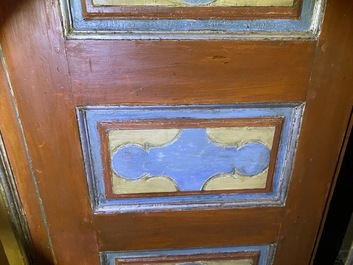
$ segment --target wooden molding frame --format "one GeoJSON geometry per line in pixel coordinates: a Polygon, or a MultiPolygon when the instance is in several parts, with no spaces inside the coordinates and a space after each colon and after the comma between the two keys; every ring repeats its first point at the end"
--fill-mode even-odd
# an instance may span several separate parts
{"type": "Polygon", "coordinates": [[[195,262],[200,260],[205,261],[237,260],[246,259],[251,259],[254,265],[258,264],[260,253],[259,251],[247,251],[245,252],[223,253],[202,254],[186,255],[162,256],[149,257],[131,258],[115,258],[116,265],[135,265],[154,264],[158,265],[159,264],[164,264],[170,262],[195,262]]]}
{"type": "Polygon", "coordinates": [[[243,7],[190,7],[146,6],[96,6],[93,4],[93,0],[82,0],[83,17],[87,19],[111,19],[126,18],[131,19],[135,18],[142,19],[221,19],[225,20],[264,19],[299,19],[302,6],[302,0],[294,0],[293,6],[283,7],[276,6],[260,7],[251,7],[247,6],[243,7]]]}
{"type": "Polygon", "coordinates": [[[286,104],[246,105],[230,105],[221,107],[216,105],[172,106],[159,107],[155,106],[144,107],[114,106],[88,106],[76,108],[82,149],[85,163],[87,183],[89,188],[91,205],[94,213],[125,212],[147,210],[151,211],[177,209],[192,209],[222,207],[230,208],[248,206],[257,206],[283,205],[286,199],[286,194],[291,174],[291,164],[282,162],[293,158],[296,148],[296,141],[300,128],[304,105],[300,103],[284,103],[286,104]],[[110,165],[107,148],[107,130],[114,128],[139,128],[146,129],[152,127],[156,129],[188,127],[196,128],[193,126],[209,127],[242,125],[247,121],[261,126],[270,124],[276,126],[276,120],[281,123],[278,128],[270,156],[270,160],[279,162],[273,163],[272,168],[270,163],[269,180],[265,189],[255,190],[206,191],[198,192],[191,191],[158,193],[138,194],[129,194],[119,195],[113,194],[111,184],[110,165]],[[191,201],[187,204],[182,204],[180,195],[184,195],[181,199],[191,201]],[[211,113],[206,110],[218,110],[218,112],[211,113]],[[239,116],[240,109],[246,112],[239,116]],[[276,145],[276,137],[278,137],[279,144],[276,145]],[[135,117],[131,119],[131,113],[134,113],[135,117]],[[273,178],[270,171],[274,169],[273,178]]]}

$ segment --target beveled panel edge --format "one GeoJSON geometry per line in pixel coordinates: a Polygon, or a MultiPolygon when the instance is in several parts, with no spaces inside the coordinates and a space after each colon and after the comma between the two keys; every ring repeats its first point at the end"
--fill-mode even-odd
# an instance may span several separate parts
{"type": "Polygon", "coordinates": [[[81,6],[70,9],[70,0],[60,0],[61,11],[62,15],[64,36],[68,39],[84,40],[85,39],[104,39],[127,40],[316,40],[320,32],[326,0],[304,0],[299,20],[278,19],[240,20],[236,21],[214,20],[186,20],[188,19],[175,20],[182,31],[178,30],[178,26],[169,22],[172,20],[151,20],[146,22],[146,20],[133,20],[129,19],[121,20],[104,19],[94,20],[84,20],[81,6]],[[172,29],[159,29],[151,26],[154,22],[157,25],[173,25],[172,29]],[[208,28],[202,25],[210,24],[212,28],[208,28]],[[220,24],[222,28],[217,28],[216,23],[220,24]],[[188,23],[193,26],[185,28],[188,23]],[[139,28],[139,24],[146,28],[139,28]],[[149,29],[154,28],[153,32],[149,29]]]}
{"type": "Polygon", "coordinates": [[[270,265],[273,263],[274,255],[276,248],[276,244],[266,244],[262,245],[236,246],[217,247],[184,249],[153,250],[133,251],[108,251],[99,253],[101,261],[101,265],[116,265],[116,258],[156,258],[160,257],[167,258],[170,256],[176,257],[178,256],[207,255],[211,254],[215,256],[218,254],[231,254],[253,252],[257,252],[259,253],[257,265],[270,265]]]}
{"type": "MultiPolygon", "coordinates": [[[[96,214],[123,212],[156,211],[204,209],[258,207],[284,206],[287,193],[297,141],[299,134],[305,103],[278,103],[276,104],[253,104],[219,105],[162,106],[88,106],[76,108],[80,133],[81,143],[92,210],[96,214]],[[244,109],[252,107],[264,117],[278,115],[283,116],[284,120],[279,149],[276,160],[276,165],[273,184],[271,192],[265,193],[257,193],[243,194],[239,193],[231,194],[215,194],[174,196],[164,197],[150,197],[140,198],[108,199],[106,195],[103,176],[102,161],[100,150],[92,146],[92,141],[98,141],[99,148],[99,132],[95,128],[94,121],[88,121],[87,116],[90,111],[100,111],[97,117],[93,118],[98,122],[100,116],[105,118],[107,113],[113,116],[109,119],[114,119],[114,110],[124,113],[122,119],[129,120],[136,116],[136,111],[140,110],[151,114],[150,118],[158,118],[165,117],[165,113],[175,113],[172,115],[194,118],[192,112],[200,113],[208,109],[208,114],[201,114],[213,118],[222,117],[222,110],[228,118],[234,118],[234,113],[231,114],[234,109],[244,109]],[[269,108],[277,108],[277,112],[272,112],[269,108]],[[216,115],[212,114],[216,110],[220,112],[216,115]],[[187,116],[181,111],[190,112],[187,116]],[[266,110],[264,112],[258,111],[262,109],[266,110]]],[[[253,113],[248,119],[254,117],[253,113]]]]}

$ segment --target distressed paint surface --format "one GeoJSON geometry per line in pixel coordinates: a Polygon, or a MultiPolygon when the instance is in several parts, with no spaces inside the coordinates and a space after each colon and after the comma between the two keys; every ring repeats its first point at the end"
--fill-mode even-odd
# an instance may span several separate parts
{"type": "Polygon", "coordinates": [[[257,127],[243,126],[245,127],[237,127],[215,128],[207,128],[207,132],[208,136],[213,142],[218,143],[224,145],[228,145],[235,146],[239,147],[251,142],[260,142],[266,145],[270,150],[272,147],[275,130],[275,126],[257,127]]]}
{"type": "MultiPolygon", "coordinates": [[[[161,250],[139,251],[132,251],[102,252],[100,253],[102,265],[119,265],[118,260],[129,259],[135,259],[153,258],[157,260],[161,257],[161,263],[152,263],[154,264],[167,265],[171,264],[184,265],[226,265],[230,264],[234,265],[268,265],[272,264],[276,246],[275,244],[267,244],[265,245],[233,246],[229,247],[202,248],[186,249],[161,250]],[[202,258],[198,261],[180,262],[177,261],[173,262],[163,262],[162,260],[170,256],[176,257],[180,256],[180,259],[184,259],[189,256],[198,255],[202,256],[215,255],[215,261],[203,261],[202,258]],[[240,257],[235,260],[216,260],[217,254],[225,255],[238,254],[244,253],[245,254],[251,252],[259,252],[258,262],[255,264],[253,262],[249,257],[245,258],[240,257]]],[[[125,264],[130,264],[125,262],[121,262],[125,264]]]]}
{"type": "Polygon", "coordinates": [[[140,5],[145,6],[172,6],[176,7],[193,6],[201,6],[205,5],[210,6],[293,6],[293,0],[93,0],[93,4],[99,6],[117,6],[121,5],[134,6],[140,5]]]}
{"type": "Polygon", "coordinates": [[[216,190],[227,190],[258,189],[265,188],[266,186],[268,175],[268,170],[264,170],[264,171],[258,174],[251,177],[251,178],[234,173],[228,174],[220,174],[213,177],[208,180],[205,184],[203,190],[207,191],[216,190]]]}
{"type": "Polygon", "coordinates": [[[151,178],[144,176],[139,179],[135,180],[131,180],[125,179],[113,173],[113,193],[118,194],[130,194],[147,193],[170,192],[177,192],[178,188],[176,184],[170,179],[166,177],[162,176],[158,176],[151,178]]]}
{"type": "MultiPolygon", "coordinates": [[[[242,207],[283,205],[285,201],[292,167],[292,162],[295,151],[304,104],[300,103],[287,103],[277,104],[250,104],[228,105],[174,106],[91,106],[78,108],[78,113],[80,132],[90,194],[93,211],[98,213],[113,212],[117,211],[122,212],[149,210],[193,209],[207,207],[242,207]],[[189,194],[181,196],[152,196],[107,198],[106,191],[101,150],[101,137],[97,126],[102,122],[117,121],[121,123],[132,121],[154,120],[195,119],[213,120],[218,119],[239,119],[252,118],[261,119],[279,117],[283,120],[280,134],[277,155],[273,158],[276,164],[270,190],[265,192],[253,192],[218,194],[202,193],[193,195],[189,194]]],[[[232,182],[231,175],[217,175],[213,182],[206,182],[205,189],[216,189],[232,182]]],[[[263,187],[264,178],[262,174],[251,177],[263,187]]],[[[263,137],[262,144],[270,149],[268,137],[263,137]]],[[[175,191],[172,183],[164,182],[166,189],[175,191]]],[[[242,178],[237,177],[236,182],[242,183],[242,178]]],[[[140,178],[147,183],[149,178],[140,178]]],[[[137,180],[126,179],[127,182],[133,182],[137,180]]],[[[165,139],[173,139],[172,134],[165,139]]],[[[251,137],[246,141],[254,139],[251,137]]],[[[115,146],[112,151],[117,150],[115,146]]],[[[152,182],[152,186],[157,184],[152,182]]],[[[113,180],[117,179],[116,175],[113,180]]]]}
{"type": "MultiPolygon", "coordinates": [[[[132,143],[123,145],[113,154],[112,161],[112,167],[116,174],[121,177],[127,179],[153,178],[155,176],[164,176],[173,180],[180,191],[201,191],[206,181],[215,175],[234,172],[241,175],[250,176],[256,175],[262,172],[268,167],[270,159],[270,150],[263,144],[259,142],[251,142],[239,147],[223,146],[217,145],[211,141],[207,134],[206,129],[184,129],[176,140],[169,144],[162,147],[145,147],[132,143]]],[[[141,134],[145,133],[142,129],[141,134]]]]}
{"type": "Polygon", "coordinates": [[[211,261],[205,261],[199,260],[201,261],[183,262],[178,262],[160,263],[155,263],[158,265],[255,265],[251,259],[241,259],[239,260],[229,260],[211,261]]]}
{"type": "Polygon", "coordinates": [[[130,129],[128,130],[122,130],[116,129],[118,130],[109,130],[108,134],[109,140],[109,148],[111,153],[115,152],[117,148],[118,148],[125,144],[132,143],[140,145],[147,149],[151,147],[160,147],[169,143],[170,143],[176,139],[180,133],[180,129],[162,129],[164,130],[157,129],[135,130],[130,129]]]}
{"type": "MultiPolygon", "coordinates": [[[[144,183],[154,188],[146,191],[153,192],[159,192],[164,191],[162,187],[167,183],[166,191],[171,191],[176,186],[178,191],[199,191],[203,189],[205,183],[210,179],[219,175],[233,172],[241,178],[243,174],[249,179],[250,176],[258,175],[268,167],[270,158],[270,149],[257,139],[261,137],[256,135],[257,128],[236,128],[240,131],[249,131],[254,140],[244,139],[240,138],[242,134],[237,136],[235,128],[218,128],[216,129],[191,129],[177,130],[173,130],[172,136],[164,140],[162,136],[160,142],[152,145],[149,140],[136,142],[130,141],[124,141],[124,138],[120,139],[124,144],[119,144],[117,150],[112,153],[112,166],[116,176],[128,180],[137,180],[142,178],[144,183]],[[158,177],[161,181],[161,186],[158,186],[157,181],[151,182],[154,177],[158,177]],[[242,142],[247,142],[237,148],[231,146],[227,143],[237,146],[242,142]],[[213,142],[209,134],[217,141],[213,142]],[[222,141],[223,136],[226,141],[222,141]]],[[[132,134],[138,138],[143,139],[143,135],[147,133],[147,139],[153,134],[156,139],[160,135],[164,135],[165,130],[169,133],[171,129],[160,130],[138,130],[140,131],[133,130],[132,134]]],[[[272,137],[267,144],[272,144],[274,135],[274,129],[272,126],[272,137]]],[[[126,132],[128,139],[132,139],[127,130],[119,130],[122,132],[126,132]]],[[[207,190],[212,189],[216,185],[210,185],[207,190]]],[[[113,138],[117,145],[117,138],[113,138]]],[[[260,132],[267,131],[261,128],[260,132]]],[[[267,138],[267,134],[262,137],[267,138]]],[[[229,185],[227,189],[230,189],[231,185],[229,185]]]]}
{"type": "Polygon", "coordinates": [[[80,0],[69,0],[69,5],[71,10],[67,14],[72,22],[73,32],[70,36],[85,37],[80,33],[91,34],[95,31],[100,31],[99,38],[104,38],[101,34],[120,33],[109,38],[128,39],[190,39],[209,38],[209,35],[204,33],[209,31],[213,32],[218,31],[216,35],[212,35],[214,39],[219,35],[220,38],[225,38],[224,34],[245,33],[251,34],[258,32],[264,33],[265,32],[272,34],[278,32],[284,33],[293,32],[293,34],[300,32],[308,32],[312,30],[317,31],[317,23],[311,24],[316,21],[315,4],[324,0],[303,0],[301,15],[299,19],[266,19],[244,20],[187,19],[88,19],[84,19],[83,14],[82,4],[80,0]],[[315,25],[315,29],[311,28],[315,25]],[[124,34],[128,31],[128,35],[124,34]]]}
{"type": "MultiPolygon", "coordinates": [[[[169,145],[176,141],[181,132],[179,129],[161,129],[157,130],[109,130],[109,147],[112,157],[118,149],[127,144],[136,144],[147,150],[153,147],[159,147],[169,145]]],[[[252,142],[258,142],[264,144],[270,150],[272,147],[275,131],[275,127],[228,127],[226,128],[207,128],[207,135],[210,141],[218,145],[240,147],[252,142]]],[[[142,174],[140,178],[136,179],[123,178],[121,175],[112,172],[113,193],[118,194],[143,193],[154,192],[175,192],[180,190],[175,180],[169,178],[165,176],[151,176],[147,174],[142,174]]],[[[265,170],[251,177],[245,176],[235,172],[228,174],[214,174],[200,184],[200,188],[195,190],[204,190],[208,191],[215,190],[229,190],[265,188],[267,179],[267,168],[265,170]]],[[[216,155],[212,154],[211,158],[217,159],[216,155]]],[[[186,170],[186,178],[190,175],[186,170]]],[[[175,151],[170,155],[174,158],[175,151]]]]}

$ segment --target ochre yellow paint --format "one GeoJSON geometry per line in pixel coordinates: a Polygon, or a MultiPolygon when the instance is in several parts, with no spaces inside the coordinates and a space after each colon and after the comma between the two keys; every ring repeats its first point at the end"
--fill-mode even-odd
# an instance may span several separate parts
{"type": "Polygon", "coordinates": [[[233,174],[221,174],[213,177],[208,180],[204,185],[203,190],[207,191],[216,190],[229,190],[252,189],[261,189],[266,187],[267,176],[268,174],[268,170],[264,170],[264,171],[257,175],[249,177],[239,175],[235,173],[233,174]]]}
{"type": "MultiPolygon", "coordinates": [[[[10,218],[5,207],[5,203],[3,199],[1,192],[0,195],[0,242],[3,248],[9,264],[19,265],[23,265],[28,264],[26,260],[21,251],[20,244],[17,240],[14,231],[13,227],[11,224],[10,218]]],[[[0,259],[0,264],[2,264],[1,261],[0,259]]],[[[4,263],[5,265],[5,260],[4,263]]]]}
{"type": "Polygon", "coordinates": [[[211,128],[207,129],[208,136],[213,142],[218,143],[224,145],[235,146],[239,147],[247,143],[252,142],[260,142],[266,145],[270,149],[272,148],[275,130],[275,127],[225,127],[223,128],[211,128]]]}
{"type": "MultiPolygon", "coordinates": [[[[144,148],[155,147],[160,147],[164,145],[172,143],[180,134],[180,129],[152,129],[150,130],[112,130],[108,132],[109,143],[109,147],[111,154],[117,150],[121,146],[127,144],[136,144],[146,147],[144,148]]],[[[128,180],[120,177],[113,173],[112,184],[112,189],[114,194],[127,194],[138,193],[161,192],[175,192],[177,189],[173,181],[168,178],[162,176],[150,178],[144,177],[137,180],[128,180]]]]}
{"type": "Polygon", "coordinates": [[[177,190],[176,186],[173,181],[166,177],[155,177],[151,178],[143,177],[137,180],[128,180],[120,177],[113,173],[113,194],[129,194],[148,193],[155,192],[153,193],[162,192],[176,192],[177,190]]]}
{"type": "MultiPolygon", "coordinates": [[[[96,6],[155,6],[161,6],[182,7],[193,6],[181,0],[93,0],[93,4],[96,6]]],[[[227,7],[232,6],[293,6],[293,0],[216,0],[206,6],[223,6],[227,7]]]]}
{"type": "Polygon", "coordinates": [[[181,130],[177,129],[155,129],[153,130],[112,130],[108,132],[109,144],[109,148],[111,152],[115,152],[116,149],[123,145],[131,143],[132,144],[136,144],[144,146],[145,148],[152,147],[159,147],[168,144],[172,143],[178,136],[181,130]]]}

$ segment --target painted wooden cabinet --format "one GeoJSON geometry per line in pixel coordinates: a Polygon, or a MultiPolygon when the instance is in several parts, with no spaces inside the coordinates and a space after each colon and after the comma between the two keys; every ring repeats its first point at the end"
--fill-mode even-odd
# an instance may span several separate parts
{"type": "Polygon", "coordinates": [[[353,4],[347,0],[130,0],[87,0],[19,1],[0,3],[1,25],[0,41],[3,71],[0,102],[0,130],[31,240],[25,241],[32,264],[78,264],[135,265],[139,264],[218,265],[287,265],[310,264],[315,254],[315,248],[335,178],[335,171],[347,131],[353,102],[352,78],[353,60],[351,50],[353,19],[353,4]]]}

